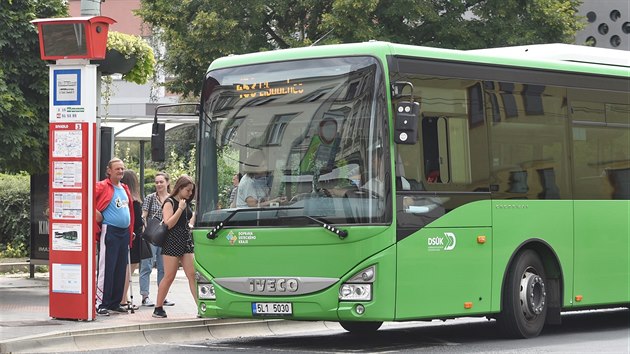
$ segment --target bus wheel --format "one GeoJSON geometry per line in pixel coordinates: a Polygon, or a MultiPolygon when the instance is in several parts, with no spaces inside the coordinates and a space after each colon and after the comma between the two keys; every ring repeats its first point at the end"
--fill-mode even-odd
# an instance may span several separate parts
{"type": "Polygon", "coordinates": [[[503,306],[502,311],[498,319],[500,326],[507,336],[519,338],[530,338],[539,335],[544,325],[548,307],[545,283],[546,277],[542,262],[536,252],[532,250],[526,250],[520,253],[510,268],[507,278],[507,283],[504,290],[503,306]]]}
{"type": "Polygon", "coordinates": [[[363,322],[345,321],[340,322],[340,324],[344,329],[352,334],[360,335],[363,334],[367,334],[372,333],[378,330],[381,326],[383,322],[363,322]]]}

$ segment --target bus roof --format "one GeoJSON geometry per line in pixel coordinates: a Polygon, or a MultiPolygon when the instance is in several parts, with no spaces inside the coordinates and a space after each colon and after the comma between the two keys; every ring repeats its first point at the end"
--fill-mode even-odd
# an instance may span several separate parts
{"type": "Polygon", "coordinates": [[[474,50],[468,51],[476,53],[497,56],[514,57],[523,56],[529,58],[558,60],[593,64],[612,65],[630,68],[630,54],[626,51],[614,49],[556,43],[550,44],[542,44],[484,49],[474,50]]]}
{"type": "Polygon", "coordinates": [[[237,66],[279,61],[309,59],[317,57],[324,57],[370,55],[385,60],[387,55],[402,56],[434,60],[472,63],[558,71],[573,72],[601,75],[630,77],[630,68],[628,64],[627,51],[563,44],[539,45],[496,48],[464,51],[460,50],[407,45],[378,41],[369,42],[294,48],[238,55],[232,55],[218,59],[212,62],[208,70],[237,66]],[[553,51],[554,46],[563,50],[553,54],[545,51],[553,51]]]}

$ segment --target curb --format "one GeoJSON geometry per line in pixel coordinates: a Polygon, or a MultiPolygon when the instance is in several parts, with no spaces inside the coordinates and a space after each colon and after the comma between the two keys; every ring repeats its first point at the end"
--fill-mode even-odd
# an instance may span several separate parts
{"type": "Polygon", "coordinates": [[[0,353],[17,353],[21,352],[38,353],[64,352],[111,349],[156,344],[190,342],[211,339],[222,339],[238,337],[281,335],[319,330],[336,329],[341,327],[330,322],[316,321],[291,321],[279,319],[261,320],[235,319],[199,319],[159,323],[132,325],[97,329],[73,331],[65,331],[40,335],[21,337],[0,342],[0,353]]]}

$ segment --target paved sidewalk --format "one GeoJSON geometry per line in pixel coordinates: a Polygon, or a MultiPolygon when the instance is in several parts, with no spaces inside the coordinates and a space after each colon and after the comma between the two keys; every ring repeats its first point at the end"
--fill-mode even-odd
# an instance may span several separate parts
{"type": "MultiPolygon", "coordinates": [[[[167,297],[170,301],[174,302],[176,306],[165,306],[169,318],[163,319],[152,318],[153,307],[140,307],[134,314],[113,314],[109,316],[99,316],[93,321],[56,320],[49,317],[49,278],[48,273],[35,273],[35,278],[30,278],[28,273],[8,274],[0,275],[0,341],[28,335],[33,335],[58,331],[62,331],[103,328],[142,323],[155,323],[188,320],[196,320],[196,306],[189,289],[187,279],[180,268],[167,297]]],[[[141,299],[139,292],[138,273],[132,275],[134,295],[134,304],[140,305],[141,299]]],[[[154,270],[151,275],[150,296],[155,303],[157,292],[156,278],[158,273],[154,270]]]]}
{"type": "MultiPolygon", "coordinates": [[[[276,335],[326,329],[331,325],[323,322],[308,322],[273,320],[219,319],[201,319],[196,317],[196,306],[188,286],[188,281],[180,268],[167,297],[175,306],[165,307],[169,318],[161,319],[152,317],[153,307],[140,307],[134,314],[113,314],[109,316],[99,316],[93,321],[56,320],[49,317],[49,280],[48,273],[36,273],[34,278],[29,278],[29,273],[7,274],[0,274],[0,353],[27,352],[31,353],[38,352],[44,353],[82,351],[169,342],[180,342],[227,338],[239,336],[255,336],[276,335]]],[[[137,271],[133,276],[134,303],[139,305],[141,298],[139,293],[138,276],[137,271]]],[[[154,271],[151,276],[150,296],[154,302],[157,291],[156,278],[158,272],[154,271]]]]}

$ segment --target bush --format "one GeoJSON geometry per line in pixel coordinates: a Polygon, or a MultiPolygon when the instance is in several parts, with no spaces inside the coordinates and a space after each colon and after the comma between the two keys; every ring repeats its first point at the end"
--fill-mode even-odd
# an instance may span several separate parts
{"type": "Polygon", "coordinates": [[[146,170],[145,168],[144,181],[144,195],[146,196],[151,193],[155,192],[155,177],[158,171],[154,170],[156,169],[147,168],[146,170]]]}
{"type": "Polygon", "coordinates": [[[28,251],[30,244],[30,177],[27,175],[12,175],[0,174],[0,215],[3,215],[0,219],[0,255],[7,257],[23,257],[28,255],[28,251]]]}
{"type": "Polygon", "coordinates": [[[28,256],[26,244],[19,242],[16,242],[16,245],[10,244],[6,245],[3,250],[0,250],[0,258],[20,258],[28,256]]]}

